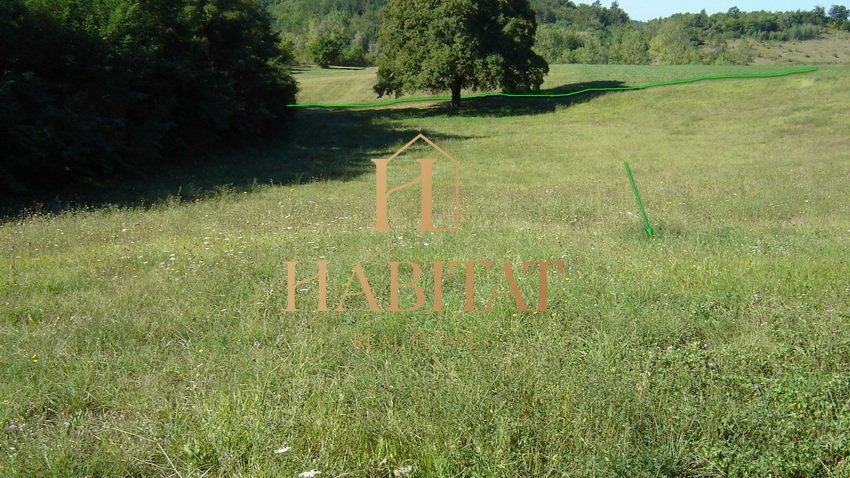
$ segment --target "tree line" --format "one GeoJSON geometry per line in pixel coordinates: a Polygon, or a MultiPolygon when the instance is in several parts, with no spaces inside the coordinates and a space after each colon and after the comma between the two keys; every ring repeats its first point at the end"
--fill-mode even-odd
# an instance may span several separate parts
{"type": "Polygon", "coordinates": [[[2,0],[0,8],[0,194],[6,195],[53,188],[58,184],[95,183],[105,177],[156,168],[185,155],[201,154],[217,146],[246,142],[270,132],[288,116],[286,105],[295,102],[297,85],[282,63],[286,58],[267,12],[254,0],[2,0]]]}
{"type": "Polygon", "coordinates": [[[537,13],[541,24],[538,34],[537,48],[548,61],[564,63],[676,64],[749,64],[753,58],[751,41],[776,40],[804,40],[818,37],[827,26],[846,27],[848,22],[832,22],[823,7],[810,11],[778,12],[744,12],[734,7],[727,12],[709,15],[704,11],[697,14],[678,14],[644,23],[632,21],[615,1],[610,7],[603,7],[599,1],[589,5],[578,5],[560,0],[547,0],[548,5],[537,13]]]}
{"type": "MultiPolygon", "coordinates": [[[[818,7],[810,11],[772,12],[745,12],[735,7],[724,13],[709,15],[704,12],[697,14],[678,14],[644,23],[633,21],[617,2],[605,7],[598,1],[591,4],[579,4],[566,0],[530,0],[538,25],[535,50],[551,63],[675,64],[679,63],[746,64],[753,60],[752,41],[777,40],[804,40],[818,37],[827,28],[850,29],[847,7],[834,5],[829,9],[818,7]]],[[[295,62],[322,65],[363,66],[376,64],[380,49],[379,34],[381,19],[380,12],[388,0],[264,0],[264,4],[275,19],[275,25],[284,38],[284,45],[295,62]]]]}

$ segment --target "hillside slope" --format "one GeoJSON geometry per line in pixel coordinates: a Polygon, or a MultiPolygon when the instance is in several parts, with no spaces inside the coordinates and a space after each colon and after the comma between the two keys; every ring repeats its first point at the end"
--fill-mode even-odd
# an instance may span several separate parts
{"type": "MultiPolygon", "coordinates": [[[[845,476],[850,470],[847,426],[850,422],[850,288],[846,246],[850,241],[850,189],[847,184],[850,120],[841,91],[850,90],[850,68],[832,67],[808,76],[761,80],[734,80],[601,96],[578,103],[468,103],[458,115],[431,108],[357,112],[299,111],[297,130],[259,149],[238,151],[121,191],[150,199],[171,191],[173,198],[144,207],[91,207],[55,215],[38,214],[0,224],[0,425],[0,476],[292,476],[314,468],[327,476],[388,476],[409,466],[415,476],[845,476]],[[458,273],[444,276],[445,313],[368,313],[362,296],[347,300],[347,313],[310,313],[316,287],[306,285],[299,302],[302,312],[287,312],[285,261],[298,261],[305,279],[319,261],[329,261],[329,302],[336,306],[355,263],[360,262],[384,307],[390,278],[386,261],[438,262],[452,260],[506,262],[563,260],[565,272],[549,276],[550,313],[515,312],[510,296],[494,300],[495,313],[462,313],[464,277],[458,273]],[[461,163],[462,228],[456,233],[416,233],[418,205],[411,195],[393,207],[393,234],[374,233],[374,158],[386,157],[421,132],[461,163]],[[399,335],[438,333],[475,333],[477,350],[354,349],[354,334],[399,335]],[[621,164],[630,161],[658,236],[645,238],[621,164]]],[[[365,98],[371,72],[314,72],[301,75],[303,98],[325,101],[365,98]]],[[[672,74],[666,69],[617,67],[558,67],[547,88],[577,82],[647,80],[672,74]]],[[[476,304],[482,309],[498,278],[481,270],[476,277],[476,304]]],[[[536,304],[537,274],[517,274],[519,288],[536,304]]],[[[414,162],[391,173],[394,183],[416,172],[414,162]]],[[[432,153],[418,145],[410,158],[432,153]]],[[[420,284],[434,287],[426,272],[420,284]]]]}

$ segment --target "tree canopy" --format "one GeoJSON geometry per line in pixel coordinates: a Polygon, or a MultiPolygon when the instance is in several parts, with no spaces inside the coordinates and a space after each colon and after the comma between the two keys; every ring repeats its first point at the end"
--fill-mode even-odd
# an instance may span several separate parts
{"type": "Polygon", "coordinates": [[[296,82],[279,64],[278,36],[271,29],[270,18],[256,0],[1,0],[0,5],[0,171],[0,191],[19,192],[74,181],[96,182],[113,173],[151,169],[189,153],[196,154],[220,145],[246,141],[266,133],[289,114],[286,105],[295,102],[296,82]]]}
{"type": "Polygon", "coordinates": [[[842,5],[833,5],[830,9],[829,16],[833,21],[838,22],[845,22],[848,20],[848,16],[850,16],[850,10],[846,7],[842,5]]]}
{"type": "MultiPolygon", "coordinates": [[[[817,7],[810,11],[743,11],[736,6],[723,13],[678,14],[648,22],[632,21],[616,1],[610,3],[597,1],[581,3],[568,0],[528,0],[538,23],[535,51],[550,63],[662,63],[676,59],[712,64],[748,64],[754,52],[752,43],[762,41],[801,41],[818,37],[828,29],[850,29],[850,23],[845,20],[846,9],[838,4],[833,8],[833,17],[827,14],[827,8],[817,7]],[[650,54],[650,42],[654,39],[657,47],[684,36],[667,34],[674,29],[684,29],[689,42],[680,44],[677,48],[697,50],[683,55],[650,54]]],[[[276,25],[292,49],[297,62],[353,66],[374,65],[382,46],[379,40],[380,12],[388,0],[262,0],[274,17],[276,25]]],[[[673,44],[652,50],[657,53],[669,50],[673,44]]]]}
{"type": "Polygon", "coordinates": [[[461,89],[482,90],[500,88],[507,91],[538,90],[549,67],[544,59],[532,50],[537,27],[534,13],[527,0],[390,0],[382,12],[382,23],[379,38],[382,50],[378,60],[378,81],[374,90],[380,95],[399,95],[403,93],[423,90],[433,92],[452,91],[452,105],[459,106],[461,89]]]}

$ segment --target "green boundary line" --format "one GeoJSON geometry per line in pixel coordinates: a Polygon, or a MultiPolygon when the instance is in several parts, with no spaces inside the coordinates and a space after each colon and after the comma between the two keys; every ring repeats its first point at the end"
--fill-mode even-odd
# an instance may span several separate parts
{"type": "MultiPolygon", "coordinates": [[[[665,86],[686,84],[712,80],[766,78],[774,78],[817,72],[818,67],[806,67],[797,69],[769,72],[707,75],[694,78],[679,80],[673,80],[619,87],[597,88],[588,88],[573,92],[556,94],[534,93],[480,93],[463,97],[464,100],[479,98],[494,97],[521,98],[560,98],[580,95],[595,92],[628,91],[636,91],[665,86]]],[[[450,96],[441,95],[435,96],[402,98],[366,103],[340,104],[323,104],[319,103],[307,104],[292,104],[287,107],[301,109],[362,109],[383,107],[406,103],[441,101],[447,101],[452,100],[450,96]]]]}
{"type": "Polygon", "coordinates": [[[624,166],[636,203],[637,203],[646,234],[650,238],[654,236],[654,231],[651,226],[647,215],[632,172],[628,162],[624,162],[624,166]]]}

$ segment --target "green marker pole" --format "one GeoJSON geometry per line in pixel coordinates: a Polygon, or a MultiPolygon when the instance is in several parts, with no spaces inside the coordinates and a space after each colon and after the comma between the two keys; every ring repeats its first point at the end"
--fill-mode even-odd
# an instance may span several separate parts
{"type": "Polygon", "coordinates": [[[654,232],[650,224],[646,213],[631,170],[628,162],[624,162],[624,166],[631,185],[632,191],[639,208],[646,234],[650,238],[654,236],[654,232]]]}

